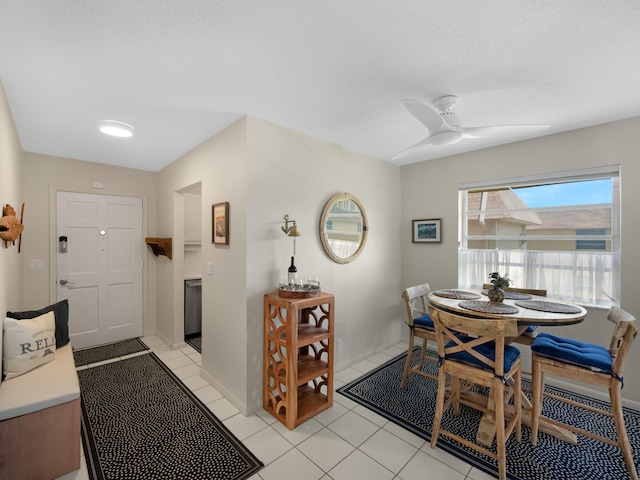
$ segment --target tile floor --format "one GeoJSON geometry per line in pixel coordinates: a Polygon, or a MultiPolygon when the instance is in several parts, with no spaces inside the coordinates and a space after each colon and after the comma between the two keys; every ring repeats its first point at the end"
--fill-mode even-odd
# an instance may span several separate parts
{"type": "MultiPolygon", "coordinates": [[[[339,394],[334,394],[334,405],[301,425],[293,431],[288,430],[268,413],[262,410],[246,418],[219,392],[199,375],[201,355],[190,346],[173,351],[155,336],[142,339],[172,370],[253,453],[264,463],[265,467],[249,480],[422,480],[426,478],[436,478],[440,480],[484,480],[492,477],[438,448],[433,450],[427,442],[339,394]]],[[[406,350],[406,345],[399,344],[341,371],[335,372],[334,381],[336,389],[406,350]]],[[[61,477],[57,480],[89,480],[83,456],[81,469],[61,477]]]]}

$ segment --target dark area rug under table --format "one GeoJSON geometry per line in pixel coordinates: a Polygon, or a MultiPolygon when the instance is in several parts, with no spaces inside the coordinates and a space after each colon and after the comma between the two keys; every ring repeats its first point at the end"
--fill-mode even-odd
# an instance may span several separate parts
{"type": "Polygon", "coordinates": [[[76,367],[88,365],[99,362],[109,360],[123,356],[144,351],[150,348],[138,338],[134,338],[126,340],[96,347],[79,350],[74,350],[74,359],[76,367]]]}
{"type": "Polygon", "coordinates": [[[158,358],[153,352],[78,371],[81,389],[83,442],[89,475],[92,480],[156,479],[195,480],[215,479],[226,480],[244,480],[256,473],[263,465],[158,358]]]}
{"type": "MultiPolygon", "coordinates": [[[[522,426],[522,440],[519,444],[512,435],[507,442],[507,478],[514,480],[616,480],[629,478],[620,448],[579,435],[577,446],[571,445],[539,431],[537,447],[530,443],[530,427],[522,426]]],[[[437,381],[410,373],[404,389],[399,388],[406,356],[400,355],[359,378],[340,388],[338,392],[430,442],[437,392],[437,381]]],[[[550,398],[544,398],[543,415],[565,423],[591,430],[613,439],[617,438],[613,419],[591,413],[550,398]]],[[[481,470],[497,477],[497,462],[490,458],[440,434],[437,446],[481,470]]],[[[459,417],[454,417],[451,406],[443,415],[443,428],[453,431],[474,442],[482,412],[461,404],[459,417]]],[[[640,412],[625,407],[624,415],[637,469],[640,462],[640,412]]],[[[579,399],[599,408],[608,408],[608,403],[547,385],[546,390],[565,398],[579,399]]],[[[423,369],[437,375],[436,363],[427,361],[423,369]]],[[[419,361],[420,348],[416,347],[413,352],[413,366],[419,361]]],[[[523,388],[530,388],[529,380],[523,380],[523,388]]],[[[427,354],[436,359],[436,353],[427,350],[427,354]]]]}

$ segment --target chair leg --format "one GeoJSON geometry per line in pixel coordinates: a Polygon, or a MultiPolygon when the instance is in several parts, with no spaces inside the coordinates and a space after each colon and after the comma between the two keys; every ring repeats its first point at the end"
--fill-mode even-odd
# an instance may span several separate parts
{"type": "Polygon", "coordinates": [[[413,352],[414,339],[413,328],[411,328],[408,348],[406,361],[400,385],[400,389],[404,387],[406,382],[411,365],[412,354],[413,352]]]}
{"type": "Polygon", "coordinates": [[[534,447],[537,443],[537,439],[539,427],[539,421],[542,410],[543,393],[544,385],[544,376],[540,362],[533,358],[532,365],[532,387],[533,391],[532,396],[531,431],[531,442],[534,447]]]}
{"type": "Polygon", "coordinates": [[[495,379],[493,388],[495,401],[494,400],[495,409],[496,433],[498,463],[500,480],[506,480],[506,441],[505,434],[504,401],[504,385],[500,379],[495,379]]]}
{"type": "Polygon", "coordinates": [[[455,416],[459,416],[460,412],[460,395],[461,389],[460,384],[461,380],[456,377],[451,377],[451,390],[452,402],[455,416]]]}
{"type": "Polygon", "coordinates": [[[521,427],[522,423],[522,376],[521,371],[517,371],[515,375],[514,402],[514,412],[517,416],[515,436],[517,441],[519,442],[521,441],[522,431],[521,427]]]}
{"type": "Polygon", "coordinates": [[[618,437],[618,441],[620,445],[626,465],[632,480],[638,480],[638,475],[635,466],[631,448],[624,420],[620,392],[621,388],[620,383],[616,380],[612,379],[617,385],[613,386],[609,388],[612,407],[618,437]]]}
{"type": "Polygon", "coordinates": [[[426,356],[427,339],[423,337],[422,342],[421,351],[419,359],[418,367],[418,370],[422,370],[426,356]]]}
{"type": "Polygon", "coordinates": [[[446,382],[446,375],[444,370],[444,366],[440,366],[438,377],[438,386],[436,404],[436,408],[432,430],[431,448],[436,448],[437,441],[442,417],[445,398],[446,382]]]}

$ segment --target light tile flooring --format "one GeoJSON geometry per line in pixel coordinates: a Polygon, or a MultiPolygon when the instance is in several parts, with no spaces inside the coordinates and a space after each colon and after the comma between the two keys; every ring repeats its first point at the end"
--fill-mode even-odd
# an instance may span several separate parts
{"type": "MultiPolygon", "coordinates": [[[[334,405],[291,431],[264,410],[245,418],[223,395],[199,376],[201,355],[190,346],[173,351],[155,336],[142,339],[158,356],[266,466],[249,480],[422,480],[435,477],[440,480],[486,480],[492,477],[438,448],[432,449],[426,441],[339,394],[334,394],[334,405]]],[[[406,352],[406,345],[398,344],[350,367],[335,373],[334,382],[336,389],[399,354],[406,352]]],[[[64,476],[58,480],[89,480],[83,456],[81,469],[64,476]]]]}

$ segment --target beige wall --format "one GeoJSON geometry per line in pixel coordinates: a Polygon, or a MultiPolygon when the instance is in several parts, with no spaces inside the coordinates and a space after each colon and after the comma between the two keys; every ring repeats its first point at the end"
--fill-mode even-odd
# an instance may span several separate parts
{"type": "Polygon", "coordinates": [[[336,369],[356,362],[399,341],[401,324],[400,279],[401,224],[400,219],[400,169],[385,162],[368,157],[250,116],[249,121],[247,236],[247,340],[249,347],[247,386],[252,404],[261,405],[262,347],[262,314],[264,293],[275,289],[286,276],[292,253],[292,240],[281,231],[285,214],[296,220],[302,236],[296,240],[296,262],[299,277],[318,276],[323,291],[335,294],[335,339],[343,338],[343,350],[335,352],[336,369]],[[365,248],[354,262],[347,264],[334,263],[324,252],[319,235],[320,218],[326,202],[334,195],[343,192],[351,193],[364,205],[370,228],[365,248]]]}
{"type": "MultiPolygon", "coordinates": [[[[24,200],[22,193],[22,174],[21,169],[22,151],[2,84],[0,81],[0,207],[10,204],[14,207],[19,219],[20,213],[20,208],[24,200]]],[[[24,253],[18,253],[18,242],[8,248],[4,248],[4,242],[0,240],[0,313],[9,310],[20,310],[22,306],[22,274],[21,265],[26,257],[24,253]]],[[[24,248],[20,250],[24,252],[24,248]]]]}
{"type": "MultiPolygon", "coordinates": [[[[206,273],[206,262],[213,262],[213,275],[203,275],[203,376],[220,389],[245,413],[260,409],[262,401],[262,315],[264,294],[273,291],[286,274],[292,252],[292,241],[279,230],[285,213],[296,219],[302,233],[297,242],[296,262],[301,276],[318,275],[324,290],[336,294],[336,338],[344,338],[344,350],[336,352],[335,363],[341,365],[356,361],[397,341],[400,336],[399,284],[400,280],[399,194],[400,176],[398,168],[252,117],[245,117],[159,172],[160,231],[177,239],[181,234],[179,190],[198,182],[202,183],[203,213],[202,271],[206,273]],[[359,198],[366,208],[371,230],[365,251],[353,264],[337,265],[323,252],[318,233],[319,218],[326,201],[338,192],[348,192],[359,198]],[[230,202],[230,246],[211,245],[211,203],[230,202]]],[[[182,342],[181,310],[183,292],[177,288],[182,279],[184,266],[174,260],[158,273],[158,332],[176,345],[182,342]]]]}
{"type": "MultiPolygon", "coordinates": [[[[640,318],[640,297],[637,293],[638,273],[640,269],[640,256],[636,251],[640,230],[640,217],[638,210],[640,203],[640,191],[637,186],[640,175],[640,117],[627,120],[482,150],[406,166],[401,169],[402,203],[402,224],[408,226],[413,218],[442,218],[443,242],[439,244],[420,245],[411,243],[408,227],[402,229],[402,287],[428,281],[432,289],[457,286],[458,212],[458,185],[462,183],[621,164],[621,232],[622,278],[621,307],[640,318]]],[[[611,326],[605,319],[606,311],[592,309],[580,327],[553,328],[552,333],[569,336],[595,343],[607,343],[611,334],[611,326]]],[[[640,369],[626,368],[624,398],[640,407],[640,369]]],[[[634,345],[627,363],[630,368],[640,363],[640,345],[634,345]]],[[[523,346],[524,358],[528,359],[528,353],[523,346]]]]}
{"type": "Polygon", "coordinates": [[[174,260],[159,259],[157,332],[172,345],[180,345],[183,341],[184,222],[182,216],[184,200],[180,190],[201,182],[202,203],[202,301],[203,375],[243,411],[247,408],[246,366],[247,362],[246,318],[246,129],[246,119],[242,119],[208,140],[158,173],[160,202],[159,235],[174,237],[174,260]],[[230,202],[230,246],[211,245],[211,204],[225,202],[230,202]],[[207,261],[213,263],[214,274],[210,276],[205,274],[207,261]]]}
{"type": "MultiPolygon", "coordinates": [[[[25,229],[23,237],[22,287],[24,308],[40,308],[56,301],[56,192],[61,191],[141,197],[143,201],[143,236],[155,236],[157,213],[157,174],[144,171],[110,166],[51,156],[25,152],[22,167],[24,181],[23,189],[25,200],[25,229]],[[42,259],[44,267],[42,270],[28,270],[28,259],[42,259]],[[91,181],[101,181],[105,188],[98,190],[91,188],[91,181]]],[[[155,291],[155,262],[150,250],[145,247],[143,254],[143,298],[144,334],[154,333],[155,308],[156,304],[155,291]]]]}

